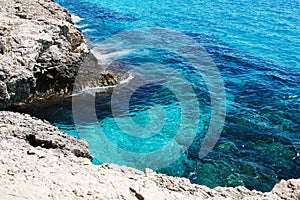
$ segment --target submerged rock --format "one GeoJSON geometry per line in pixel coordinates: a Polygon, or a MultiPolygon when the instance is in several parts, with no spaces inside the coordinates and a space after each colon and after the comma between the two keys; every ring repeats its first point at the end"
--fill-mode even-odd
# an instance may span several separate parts
{"type": "Polygon", "coordinates": [[[214,189],[190,183],[189,179],[172,177],[162,174],[158,174],[149,169],[144,172],[127,167],[110,164],[106,164],[99,166],[94,165],[89,161],[90,156],[87,145],[84,141],[77,140],[63,133],[48,123],[25,114],[2,111],[0,115],[0,175],[1,179],[0,184],[0,194],[1,200],[12,199],[29,199],[33,200],[44,199],[105,199],[110,200],[126,199],[131,200],[142,199],[146,200],[159,199],[189,199],[191,200],[210,199],[220,200],[225,199],[237,200],[244,199],[267,199],[271,200],[282,199],[298,199],[300,196],[300,179],[293,179],[286,181],[282,181],[273,188],[272,192],[264,193],[253,190],[251,191],[244,187],[218,187],[214,189]]]}

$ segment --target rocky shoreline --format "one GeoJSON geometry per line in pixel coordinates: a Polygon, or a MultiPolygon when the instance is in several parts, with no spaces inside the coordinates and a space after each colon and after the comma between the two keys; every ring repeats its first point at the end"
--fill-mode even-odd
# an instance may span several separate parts
{"type": "MultiPolygon", "coordinates": [[[[87,45],[85,39],[80,30],[75,27],[67,10],[50,0],[25,0],[27,1],[16,0],[10,1],[2,0],[0,11],[0,104],[0,108],[5,108],[14,104],[29,103],[51,98],[57,98],[71,94],[73,87],[75,78],[80,67],[84,67],[92,70],[99,69],[97,59],[91,54],[87,45]]],[[[83,85],[92,85],[104,86],[117,84],[120,78],[119,75],[103,73],[101,77],[94,77],[95,80],[84,80],[83,85]]],[[[91,71],[86,73],[94,74],[91,71]]]]}
{"type": "MultiPolygon", "coordinates": [[[[96,166],[91,163],[92,157],[89,151],[87,143],[83,140],[78,140],[62,132],[47,122],[28,115],[9,111],[0,111],[0,199],[145,199],[300,199],[300,179],[283,180],[273,188],[272,192],[264,193],[253,190],[251,191],[244,187],[218,187],[214,189],[190,183],[188,179],[171,177],[166,175],[158,174],[147,168],[144,173],[131,168],[109,164],[96,166]]],[[[22,105],[52,99],[63,98],[72,91],[76,75],[80,66],[95,66],[99,68],[97,60],[91,53],[81,32],[74,26],[69,12],[51,0],[1,0],[0,15],[0,109],[11,110],[11,106],[22,105]]],[[[118,74],[104,73],[93,80],[83,80],[82,86],[101,86],[114,85],[124,78],[118,74]]]]}
{"type": "Polygon", "coordinates": [[[98,166],[92,164],[88,146],[84,140],[78,140],[60,131],[46,122],[28,115],[6,111],[0,111],[0,195],[1,199],[104,199],[110,199],[114,200],[121,199],[135,200],[148,199],[176,199],[180,200],[185,199],[214,199],[218,200],[225,199],[297,199],[300,194],[300,179],[294,179],[286,181],[282,181],[274,187],[272,191],[268,193],[264,193],[253,190],[251,191],[242,186],[233,188],[229,187],[218,187],[214,189],[190,183],[188,179],[172,177],[161,174],[157,174],[148,168],[143,172],[131,168],[109,164],[98,166]]]}

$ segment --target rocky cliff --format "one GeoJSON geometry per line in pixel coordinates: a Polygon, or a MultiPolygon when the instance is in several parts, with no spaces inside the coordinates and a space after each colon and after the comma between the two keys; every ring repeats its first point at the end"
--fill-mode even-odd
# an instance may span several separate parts
{"type": "MultiPolygon", "coordinates": [[[[71,15],[63,8],[51,0],[1,0],[0,15],[0,108],[5,108],[15,103],[43,99],[55,96],[60,96],[66,94],[70,94],[78,70],[80,66],[91,65],[90,69],[99,70],[94,66],[98,64],[96,58],[91,54],[81,31],[76,28],[71,20],[71,15]]],[[[100,77],[96,77],[96,82],[100,85],[117,84],[119,76],[108,74],[104,74],[100,77]]]]}
{"type": "MultiPolygon", "coordinates": [[[[214,189],[192,184],[186,179],[157,174],[149,169],[143,172],[131,168],[112,165],[95,166],[91,164],[91,156],[86,142],[67,135],[45,121],[23,114],[4,111],[0,111],[0,199],[123,199],[237,199],[295,199],[300,198],[300,179],[296,180],[281,181],[271,192],[267,193],[256,191],[251,191],[244,187],[228,188],[219,187],[214,189]]],[[[97,60],[90,52],[80,31],[74,27],[69,13],[51,0],[0,0],[1,5],[0,10],[0,108],[6,108],[13,104],[62,95],[71,91],[78,68],[83,65],[97,65],[97,60]]],[[[101,75],[96,82],[101,85],[116,84],[119,76],[109,75],[101,75]]]]}
{"type": "Polygon", "coordinates": [[[67,92],[71,87],[77,68],[82,62],[85,56],[89,51],[82,34],[72,23],[70,14],[64,9],[50,0],[2,0],[0,10],[0,101],[0,108],[6,107],[14,103],[24,101],[34,94],[51,94],[67,92]]]}
{"type": "Polygon", "coordinates": [[[92,165],[89,159],[91,158],[87,145],[84,141],[79,141],[63,133],[48,123],[38,119],[30,117],[29,115],[4,111],[0,112],[0,196],[2,200],[7,199],[29,199],[33,200],[48,199],[108,199],[115,200],[120,199],[137,200],[169,199],[188,200],[213,199],[217,200],[226,199],[268,199],[272,200],[281,199],[291,199],[295,200],[300,198],[300,179],[294,180],[282,181],[274,187],[272,191],[268,193],[263,193],[255,190],[251,191],[242,186],[234,188],[218,187],[214,189],[210,189],[205,186],[191,184],[188,179],[171,177],[166,175],[157,174],[148,168],[143,172],[130,168],[107,164],[100,166],[92,165]]]}

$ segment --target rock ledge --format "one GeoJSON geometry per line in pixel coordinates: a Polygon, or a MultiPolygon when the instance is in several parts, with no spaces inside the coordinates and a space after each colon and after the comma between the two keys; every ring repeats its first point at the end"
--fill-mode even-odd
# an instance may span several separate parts
{"type": "Polygon", "coordinates": [[[251,191],[244,187],[240,186],[235,188],[227,187],[218,187],[214,189],[190,183],[188,179],[172,177],[161,174],[157,174],[148,168],[143,172],[128,167],[106,164],[99,166],[93,165],[88,158],[90,158],[88,147],[84,141],[77,140],[63,133],[48,123],[25,114],[2,111],[0,114],[0,187],[0,195],[2,200],[7,199],[29,199],[33,200],[46,199],[112,199],[110,200],[126,199],[131,200],[176,199],[180,200],[185,199],[195,200],[204,199],[213,199],[217,200],[228,199],[238,200],[243,199],[267,199],[271,200],[282,199],[288,199],[295,200],[300,198],[300,179],[293,179],[286,181],[282,181],[274,187],[272,191],[268,193],[264,193],[253,190],[251,191]],[[38,145],[27,137],[36,137],[38,145]]]}

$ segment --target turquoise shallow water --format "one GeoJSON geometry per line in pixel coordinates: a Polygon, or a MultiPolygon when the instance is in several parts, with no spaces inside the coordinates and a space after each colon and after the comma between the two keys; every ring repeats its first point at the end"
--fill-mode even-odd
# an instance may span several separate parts
{"type": "MultiPolygon", "coordinates": [[[[103,46],[102,42],[116,35],[130,30],[148,28],[162,28],[174,30],[191,38],[204,47],[213,60],[221,74],[225,86],[226,96],[226,118],[224,127],[216,145],[206,157],[199,159],[198,153],[209,126],[212,112],[209,92],[202,75],[193,69],[189,62],[176,54],[160,49],[148,48],[133,52],[119,58],[116,62],[128,70],[148,64],[160,64],[173,69],[187,80],[195,92],[199,108],[189,110],[191,116],[195,116],[195,112],[199,113],[200,120],[192,120],[183,124],[183,129],[187,136],[194,131],[196,135],[189,146],[179,159],[169,165],[158,170],[161,173],[188,178],[194,183],[203,184],[211,187],[244,185],[251,189],[269,191],[279,179],[299,178],[300,170],[300,24],[300,1],[228,1],[224,0],[210,1],[199,0],[195,1],[149,1],[83,0],[77,1],[59,0],[57,1],[72,13],[82,18],[77,24],[91,42],[92,48],[102,44],[101,48],[108,48],[109,44],[103,46]]],[[[111,112],[111,100],[109,96],[101,95],[95,98],[95,106],[98,122],[79,124],[80,133],[76,130],[73,119],[71,105],[64,105],[59,108],[49,109],[46,117],[56,126],[70,134],[88,140],[93,154],[98,155],[105,150],[102,145],[97,127],[101,127],[107,138],[118,148],[139,154],[146,154],[161,149],[173,140],[180,126],[183,103],[193,105],[191,93],[182,87],[183,83],[177,77],[173,77],[179,89],[175,92],[161,83],[146,84],[134,91],[129,102],[130,117],[138,126],[146,127],[150,124],[149,134],[155,132],[154,136],[147,138],[140,138],[128,134],[124,129],[139,132],[126,119],[126,111],[123,107],[122,97],[114,105],[118,110],[117,114],[111,112]],[[166,112],[151,116],[151,108],[159,103],[166,112]],[[180,102],[175,93],[183,94],[184,102],[180,102]],[[123,128],[118,127],[117,122],[124,124],[123,128]],[[165,119],[161,128],[161,119],[165,119]]],[[[146,73],[156,75],[156,73],[169,75],[164,68],[151,67],[146,73]]],[[[120,164],[135,166],[135,161],[118,162],[118,157],[112,158],[117,153],[111,153],[108,157],[120,164]]],[[[174,38],[174,46],[185,42],[179,38],[174,38]]],[[[101,163],[107,159],[97,156],[95,163],[101,163]]],[[[111,41],[114,46],[121,41],[111,41]]],[[[128,47],[120,45],[117,50],[128,47]]],[[[149,34],[145,38],[155,36],[149,34]]]]}

